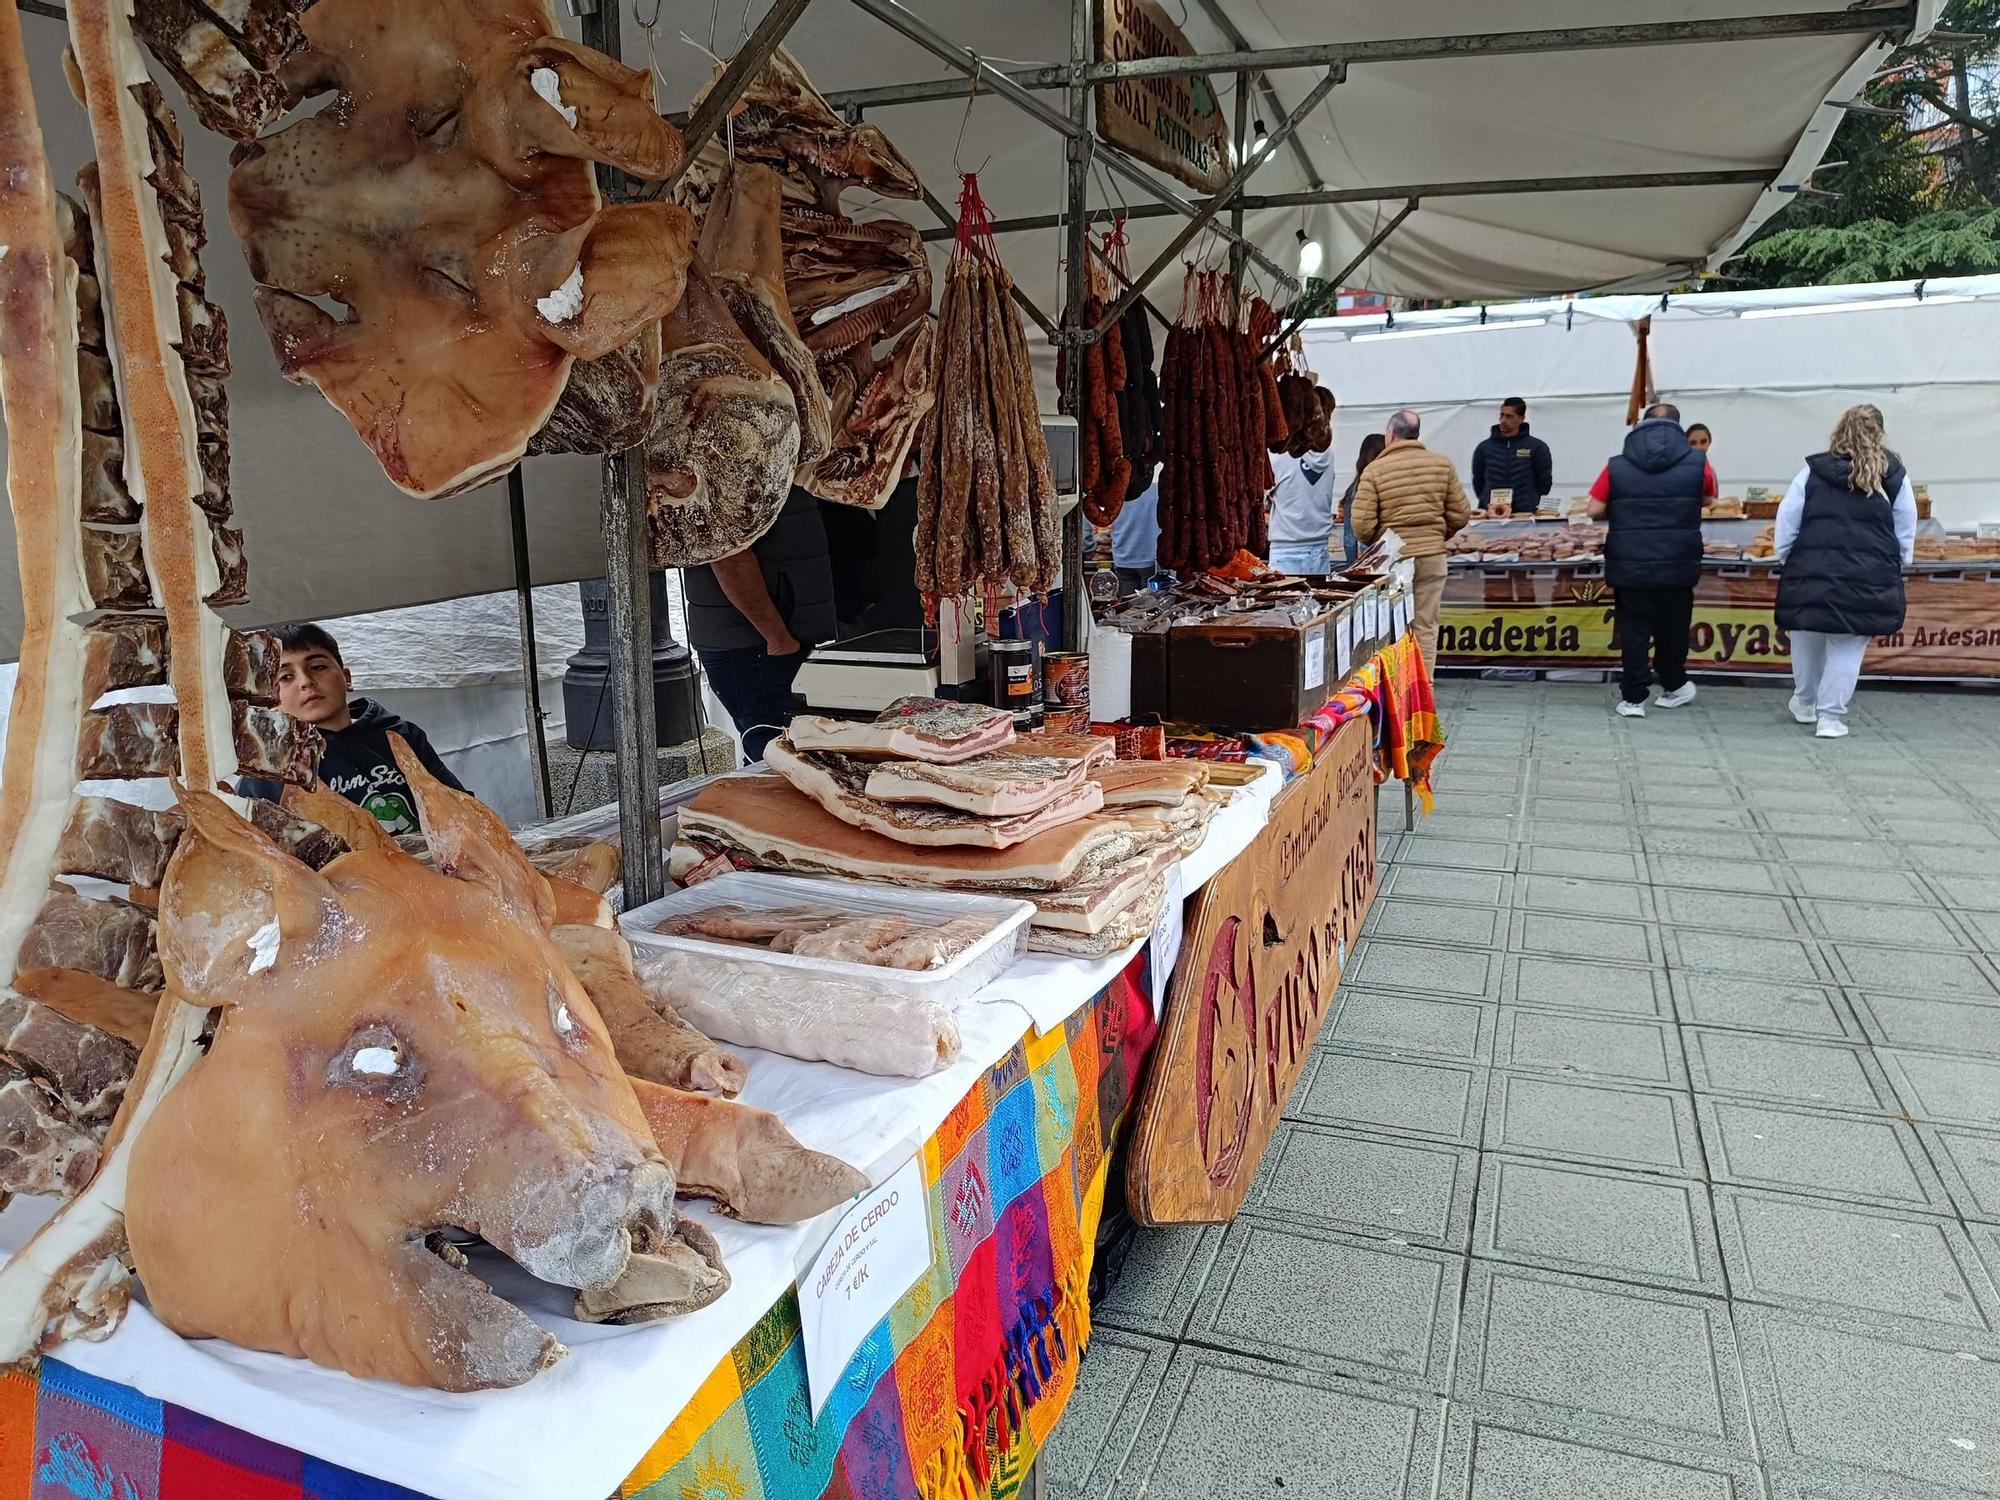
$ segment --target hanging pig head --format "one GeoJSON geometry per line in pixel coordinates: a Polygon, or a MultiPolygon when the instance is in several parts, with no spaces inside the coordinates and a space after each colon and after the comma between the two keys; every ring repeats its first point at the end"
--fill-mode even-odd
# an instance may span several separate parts
{"type": "Polygon", "coordinates": [[[396,485],[420,499],[454,493],[505,473],[554,411],[575,360],[596,361],[622,349],[679,303],[693,236],[689,215],[670,202],[601,206],[591,163],[605,162],[640,178],[663,179],[680,166],[681,138],[651,107],[649,76],[558,36],[545,0],[322,0],[302,17],[307,47],[284,64],[283,79],[293,102],[331,92],[329,106],[239,150],[230,180],[229,213],[259,285],[258,308],[285,375],[315,385],[348,418],[396,485]]]}
{"type": "Polygon", "coordinates": [[[154,1312],[175,1331],[303,1357],[359,1375],[456,1391],[516,1385],[565,1352],[549,1333],[487,1289],[440,1233],[455,1228],[481,1236],[542,1280],[588,1292],[610,1288],[640,1259],[689,1271],[665,1311],[683,1311],[721,1293],[727,1276],[673,1235],[675,1178],[661,1157],[596,1011],[548,939],[531,866],[449,805],[422,808],[444,875],[398,852],[352,852],[316,873],[284,853],[213,794],[181,791],[188,826],[161,888],[160,948],[170,996],[224,1009],[208,1052],[162,1102],[134,1146],[125,1213],[134,1262],[154,1312]]]}

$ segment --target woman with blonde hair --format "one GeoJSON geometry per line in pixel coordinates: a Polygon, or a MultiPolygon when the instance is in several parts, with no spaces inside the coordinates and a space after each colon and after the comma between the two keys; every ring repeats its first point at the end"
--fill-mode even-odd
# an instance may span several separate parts
{"type": "Polygon", "coordinates": [[[1777,624],[1789,633],[1795,685],[1789,708],[1797,722],[1816,725],[1817,737],[1834,738],[1847,735],[1846,715],[1870,638],[1899,631],[1906,615],[1902,568],[1912,560],[1917,521],[1915,496],[1900,459],[1886,447],[1882,413],[1872,405],[1856,405],[1841,416],[1825,452],[1812,457],[1792,482],[1777,515],[1774,551],[1782,566],[1776,609],[1777,624]]]}

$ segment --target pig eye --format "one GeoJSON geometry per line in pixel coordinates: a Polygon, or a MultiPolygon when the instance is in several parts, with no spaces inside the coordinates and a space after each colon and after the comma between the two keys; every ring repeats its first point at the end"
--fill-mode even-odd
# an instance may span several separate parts
{"type": "Polygon", "coordinates": [[[420,1071],[414,1058],[398,1037],[387,1027],[376,1025],[357,1030],[328,1066],[328,1083],[375,1087],[407,1088],[419,1080],[420,1071]]]}

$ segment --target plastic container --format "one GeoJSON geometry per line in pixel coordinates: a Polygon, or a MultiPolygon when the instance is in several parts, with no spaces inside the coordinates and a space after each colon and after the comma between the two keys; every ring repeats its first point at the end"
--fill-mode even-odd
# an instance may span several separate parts
{"type": "Polygon", "coordinates": [[[881,886],[836,879],[740,871],[723,874],[635,909],[619,919],[629,941],[642,948],[678,950],[701,957],[701,969],[712,984],[723,985],[732,977],[775,970],[795,974],[808,987],[813,975],[950,1006],[972,997],[1008,968],[1024,947],[1034,904],[1010,898],[881,886]],[[992,920],[991,930],[945,964],[929,971],[914,971],[772,951],[748,945],[656,932],[652,927],[669,917],[695,915],[726,905],[761,911],[806,906],[864,917],[900,915],[940,923],[956,918],[980,917],[992,920]]]}

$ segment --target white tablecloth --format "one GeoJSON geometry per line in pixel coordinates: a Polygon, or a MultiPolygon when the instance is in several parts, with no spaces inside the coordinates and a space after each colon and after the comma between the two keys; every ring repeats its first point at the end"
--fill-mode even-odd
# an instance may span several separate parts
{"type": "MultiPolygon", "coordinates": [[[[628,1474],[718,1363],[792,1285],[829,1230],[827,1221],[780,1227],[743,1225],[696,1205],[685,1207],[716,1233],[733,1280],[730,1290],[714,1304],[686,1317],[644,1327],[612,1328],[577,1323],[568,1316],[571,1294],[532,1280],[496,1252],[480,1252],[475,1268],[498,1290],[556,1333],[571,1352],[552,1369],[514,1390],[458,1396],[360,1380],[298,1360],[243,1349],[219,1340],[189,1342],[171,1334],[139,1303],[103,1343],[71,1342],[56,1356],[94,1376],[118,1382],[274,1442],[444,1500],[604,1500],[628,1474]]],[[[802,1142],[848,1159],[879,1184],[905,1163],[979,1080],[1029,1029],[1050,1030],[1090,1000],[1137,952],[1138,946],[1099,961],[1027,955],[958,1013],[964,1052],[953,1066],[921,1080],[893,1080],[739,1047],[750,1072],[742,1100],[779,1113],[802,1142]]],[[[1263,827],[1281,779],[1275,768],[1216,815],[1203,846],[1183,864],[1183,889],[1190,894],[1241,853],[1263,827]]],[[[0,1215],[0,1253],[16,1250],[53,1207],[49,1200],[19,1199],[0,1215]]]]}

